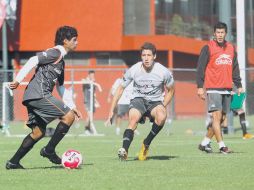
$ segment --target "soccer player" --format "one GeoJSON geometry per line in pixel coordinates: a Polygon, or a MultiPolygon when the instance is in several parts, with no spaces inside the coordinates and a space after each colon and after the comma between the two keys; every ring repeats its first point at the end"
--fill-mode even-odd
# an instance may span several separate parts
{"type": "Polygon", "coordinates": [[[231,93],[233,86],[233,81],[237,89],[237,93],[239,96],[241,92],[243,92],[240,75],[238,62],[237,57],[234,46],[230,43],[225,40],[227,32],[227,24],[220,22],[214,26],[214,39],[208,42],[202,49],[199,57],[197,69],[197,93],[200,98],[204,100],[205,98],[205,90],[206,88],[207,98],[208,112],[212,114],[212,126],[208,128],[208,132],[199,146],[200,150],[210,153],[212,150],[210,144],[211,138],[215,135],[219,147],[220,153],[227,154],[232,152],[225,144],[221,132],[221,124],[226,116],[226,115],[230,110],[231,97],[231,93]]]}
{"type": "MultiPolygon", "coordinates": [[[[120,128],[121,122],[124,116],[128,114],[129,110],[129,108],[130,100],[132,99],[133,87],[133,82],[131,82],[124,90],[122,95],[118,102],[117,107],[115,110],[116,120],[116,135],[120,135],[120,128]]],[[[117,78],[111,88],[110,93],[108,97],[108,102],[111,102],[111,96],[114,96],[115,92],[118,87],[122,82],[122,78],[117,78]]],[[[139,133],[137,129],[133,132],[137,135],[139,135],[139,133]]]]}
{"type": "Polygon", "coordinates": [[[120,160],[126,160],[127,158],[129,147],[132,141],[134,136],[134,131],[139,123],[145,123],[144,118],[149,117],[151,122],[153,122],[152,128],[150,132],[147,137],[143,141],[141,150],[138,157],[139,160],[146,160],[147,158],[149,146],[154,138],[160,131],[163,127],[167,116],[166,106],[170,103],[174,93],[174,82],[173,77],[170,71],[165,67],[159,63],[155,62],[156,54],[156,47],[151,43],[146,43],[142,44],[141,51],[141,61],[133,65],[125,74],[122,82],[117,89],[112,102],[107,122],[109,123],[112,118],[115,107],[125,88],[133,81],[133,98],[130,103],[129,110],[129,119],[128,126],[123,135],[123,143],[121,148],[119,149],[118,154],[120,160]],[[165,90],[166,92],[165,97],[164,94],[165,90]]]}
{"type": "Polygon", "coordinates": [[[86,83],[83,84],[83,90],[85,107],[87,114],[87,124],[85,127],[85,134],[88,135],[97,134],[97,132],[91,119],[91,115],[96,111],[96,107],[99,107],[99,103],[96,98],[96,88],[98,88],[99,92],[102,92],[102,88],[101,88],[100,84],[96,83],[95,80],[95,71],[93,70],[89,70],[88,72],[88,76],[84,79],[82,80],[86,83]],[[91,103],[91,93],[92,93],[93,94],[92,101],[91,103]],[[93,89],[91,87],[93,84],[93,89]],[[91,88],[93,91],[91,92],[91,88]]]}
{"type": "Polygon", "coordinates": [[[75,28],[68,26],[62,26],[56,31],[55,40],[55,46],[45,51],[39,53],[35,56],[31,57],[18,74],[14,81],[10,83],[10,88],[13,90],[17,88],[21,82],[32,69],[32,68],[36,67],[35,73],[25,90],[23,100],[23,105],[26,106],[28,113],[28,118],[27,126],[33,131],[26,136],[15,154],[6,164],[6,169],[25,169],[20,163],[20,161],[45,134],[46,126],[52,121],[58,118],[60,120],[52,137],[46,146],[41,149],[40,155],[49,159],[53,164],[61,164],[61,158],[56,154],[55,149],[58,144],[68,131],[75,119],[75,116],[80,119],[81,115],[77,109],[73,101],[66,102],[64,98],[62,101],[54,97],[52,94],[55,84],[56,84],[59,94],[63,97],[67,96],[65,92],[64,81],[64,75],[65,63],[63,58],[69,51],[73,51],[76,47],[78,43],[77,38],[78,34],[75,28]]]}

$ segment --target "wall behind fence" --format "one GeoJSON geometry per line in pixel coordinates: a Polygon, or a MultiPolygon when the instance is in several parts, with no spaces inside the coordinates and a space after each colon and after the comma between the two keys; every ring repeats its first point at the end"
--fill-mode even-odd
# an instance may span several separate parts
{"type": "MultiPolygon", "coordinates": [[[[195,75],[195,70],[185,70],[173,70],[173,74],[175,79],[175,93],[174,102],[170,106],[170,113],[175,117],[180,118],[178,117],[200,116],[204,115],[205,111],[205,106],[204,102],[199,99],[196,94],[195,75]]],[[[102,92],[96,91],[96,96],[100,104],[100,107],[96,109],[94,116],[95,119],[106,119],[108,115],[110,104],[107,100],[108,95],[111,87],[115,80],[123,75],[123,69],[95,69],[96,82],[100,84],[103,90],[102,92]]],[[[68,69],[65,73],[65,81],[74,81],[73,85],[66,85],[66,87],[73,87],[75,92],[75,99],[77,107],[82,113],[85,119],[87,116],[85,111],[84,98],[83,92],[81,84],[75,84],[75,81],[80,81],[86,77],[88,73],[88,69],[68,69]]],[[[14,95],[12,100],[7,103],[10,109],[9,113],[8,113],[13,120],[27,120],[27,114],[26,107],[23,106],[22,103],[23,94],[26,86],[22,84],[19,88],[14,91],[14,95]]],[[[26,77],[25,81],[29,81],[31,78],[33,73],[26,77]]],[[[55,90],[54,90],[53,94],[60,98],[55,90]]],[[[13,75],[13,73],[9,71],[9,75],[13,75]]]]}

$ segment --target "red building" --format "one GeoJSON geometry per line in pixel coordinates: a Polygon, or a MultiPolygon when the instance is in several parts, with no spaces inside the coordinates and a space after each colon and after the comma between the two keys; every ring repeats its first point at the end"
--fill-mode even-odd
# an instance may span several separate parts
{"type": "MultiPolygon", "coordinates": [[[[97,69],[102,68],[112,69],[119,68],[125,68],[135,63],[139,58],[139,47],[146,41],[154,43],[158,50],[158,61],[169,68],[196,68],[196,64],[199,53],[202,47],[207,42],[196,38],[178,36],[171,34],[159,34],[157,26],[157,17],[156,12],[157,6],[155,0],[126,1],[122,0],[99,0],[101,1],[81,0],[68,1],[62,0],[19,0],[18,5],[16,27],[14,32],[8,31],[8,36],[10,56],[13,60],[12,64],[16,69],[25,62],[27,58],[33,55],[36,51],[40,51],[53,46],[55,32],[58,27],[64,25],[70,25],[76,27],[79,33],[78,40],[79,44],[76,53],[72,53],[72,57],[67,57],[67,64],[69,59],[74,63],[67,65],[71,68],[93,68],[97,69]],[[130,13],[134,17],[126,17],[130,13]],[[129,25],[128,18],[132,19],[129,25]],[[142,21],[139,24],[138,20],[142,21]],[[138,13],[145,13],[141,15],[138,13]]],[[[184,73],[175,71],[176,86],[175,101],[174,108],[177,116],[186,115],[199,115],[204,113],[204,103],[197,98],[196,94],[195,73],[184,73]]],[[[96,118],[106,118],[109,105],[106,101],[106,97],[111,85],[116,77],[121,75],[121,71],[109,73],[112,71],[106,70],[108,79],[109,80],[105,80],[105,72],[98,72],[97,79],[106,90],[98,98],[102,105],[105,109],[99,109],[95,116],[96,118]]],[[[79,80],[83,77],[84,79],[85,72],[77,72],[75,76],[75,80],[79,80]]],[[[249,63],[254,64],[254,53],[250,48],[249,63]]],[[[82,99],[77,100],[82,104],[82,99]]]]}

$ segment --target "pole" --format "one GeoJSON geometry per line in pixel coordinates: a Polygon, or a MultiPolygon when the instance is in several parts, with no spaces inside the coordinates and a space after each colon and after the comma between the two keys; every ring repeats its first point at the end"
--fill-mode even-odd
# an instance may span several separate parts
{"type": "Polygon", "coordinates": [[[246,56],[245,33],[245,1],[240,0],[236,0],[236,9],[237,27],[237,48],[239,65],[241,78],[242,78],[242,84],[243,88],[247,90],[246,87],[246,71],[245,73],[246,65],[246,56]]]}

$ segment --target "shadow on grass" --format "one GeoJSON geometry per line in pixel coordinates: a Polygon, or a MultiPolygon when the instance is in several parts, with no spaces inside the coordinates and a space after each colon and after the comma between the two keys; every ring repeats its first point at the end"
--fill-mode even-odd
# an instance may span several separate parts
{"type": "Polygon", "coordinates": [[[167,156],[164,155],[160,156],[151,156],[146,159],[150,160],[167,160],[179,158],[179,156],[167,156]]]}
{"type": "MultiPolygon", "coordinates": [[[[158,156],[149,156],[148,155],[147,160],[169,160],[179,158],[179,156],[171,156],[162,155],[158,156]]],[[[129,157],[127,161],[127,162],[130,161],[139,161],[137,157],[129,157]]]]}
{"type": "MultiPolygon", "coordinates": [[[[26,170],[41,169],[66,169],[61,165],[56,165],[58,166],[54,166],[40,167],[26,168],[25,167],[26,170]]],[[[89,163],[87,164],[83,164],[79,165],[82,166],[76,169],[78,170],[83,168],[81,167],[90,166],[95,165],[93,163],[89,163]]]]}

